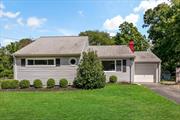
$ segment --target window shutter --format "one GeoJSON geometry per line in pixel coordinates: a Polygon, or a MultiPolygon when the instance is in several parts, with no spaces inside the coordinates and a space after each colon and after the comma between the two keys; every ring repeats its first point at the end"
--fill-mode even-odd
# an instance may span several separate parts
{"type": "Polygon", "coordinates": [[[21,66],[25,66],[26,64],[26,63],[25,59],[21,59],[21,66]]]}
{"type": "Polygon", "coordinates": [[[56,66],[60,66],[60,58],[56,58],[56,66]]]}
{"type": "Polygon", "coordinates": [[[123,60],[123,72],[126,72],[126,60],[123,60]]]}

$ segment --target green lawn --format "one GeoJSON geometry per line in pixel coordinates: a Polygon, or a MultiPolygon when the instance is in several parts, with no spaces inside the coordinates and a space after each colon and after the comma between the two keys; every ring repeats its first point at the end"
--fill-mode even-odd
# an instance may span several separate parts
{"type": "Polygon", "coordinates": [[[104,89],[90,90],[78,90],[74,91],[38,92],[0,92],[0,119],[3,120],[121,120],[119,119],[126,120],[179,120],[180,116],[180,105],[174,103],[160,96],[148,89],[142,86],[132,85],[107,85],[104,89]]]}

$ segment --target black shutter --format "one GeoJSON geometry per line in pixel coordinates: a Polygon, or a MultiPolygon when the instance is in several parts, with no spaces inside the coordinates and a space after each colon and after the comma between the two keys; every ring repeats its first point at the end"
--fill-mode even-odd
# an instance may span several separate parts
{"type": "Polygon", "coordinates": [[[56,66],[60,66],[60,58],[56,58],[56,66]]]}
{"type": "Polygon", "coordinates": [[[123,60],[123,72],[126,72],[126,60],[123,60]]]}
{"type": "Polygon", "coordinates": [[[26,64],[26,63],[25,59],[21,59],[21,66],[25,66],[26,64]]]}

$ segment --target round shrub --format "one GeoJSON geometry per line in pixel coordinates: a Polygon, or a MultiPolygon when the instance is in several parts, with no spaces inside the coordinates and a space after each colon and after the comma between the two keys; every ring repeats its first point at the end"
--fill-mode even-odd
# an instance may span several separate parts
{"type": "Polygon", "coordinates": [[[49,80],[48,78],[47,84],[47,88],[54,88],[55,84],[55,80],[51,78],[49,80]]]}
{"type": "Polygon", "coordinates": [[[68,82],[67,79],[61,79],[59,83],[60,87],[65,88],[68,86],[68,82]]]}
{"type": "Polygon", "coordinates": [[[3,80],[1,84],[1,88],[4,89],[15,89],[19,87],[19,81],[17,80],[3,80]]]}
{"type": "Polygon", "coordinates": [[[20,80],[19,86],[21,89],[28,88],[30,87],[30,83],[29,80],[22,80],[21,82],[20,80]]]}
{"type": "Polygon", "coordinates": [[[112,83],[116,83],[117,81],[117,77],[114,75],[113,75],[109,77],[109,82],[112,83]]]}
{"type": "Polygon", "coordinates": [[[34,80],[33,84],[35,88],[42,88],[42,83],[40,79],[35,79],[37,80],[34,80]]]}

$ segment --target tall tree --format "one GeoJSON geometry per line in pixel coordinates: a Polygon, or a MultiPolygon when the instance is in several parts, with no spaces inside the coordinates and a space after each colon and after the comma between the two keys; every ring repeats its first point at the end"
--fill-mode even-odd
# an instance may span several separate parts
{"type": "Polygon", "coordinates": [[[147,50],[149,46],[149,45],[145,37],[141,35],[141,34],[138,30],[132,23],[125,22],[123,23],[119,26],[119,31],[121,32],[118,32],[114,38],[115,42],[115,44],[119,45],[124,44],[128,44],[131,39],[133,39],[135,44],[135,50],[138,51],[147,50]]]}
{"type": "Polygon", "coordinates": [[[22,39],[18,42],[12,42],[6,46],[1,48],[0,49],[0,78],[12,78],[13,76],[13,58],[12,54],[18,50],[32,42],[32,40],[30,39],[22,39]]]}
{"type": "Polygon", "coordinates": [[[103,32],[99,31],[95,31],[89,30],[88,31],[82,32],[78,35],[81,36],[88,36],[89,38],[89,44],[92,45],[110,45],[114,44],[114,41],[113,41],[108,33],[101,31],[103,32]]]}
{"type": "Polygon", "coordinates": [[[150,9],[145,12],[144,17],[144,24],[149,27],[148,34],[149,32],[149,36],[148,37],[153,40],[154,45],[153,50],[155,54],[161,58],[163,70],[168,70],[172,72],[176,70],[175,69],[176,65],[180,64],[180,26],[180,1],[178,0],[172,0],[172,4],[170,5],[168,5],[164,3],[159,5],[153,9],[150,9]]]}

